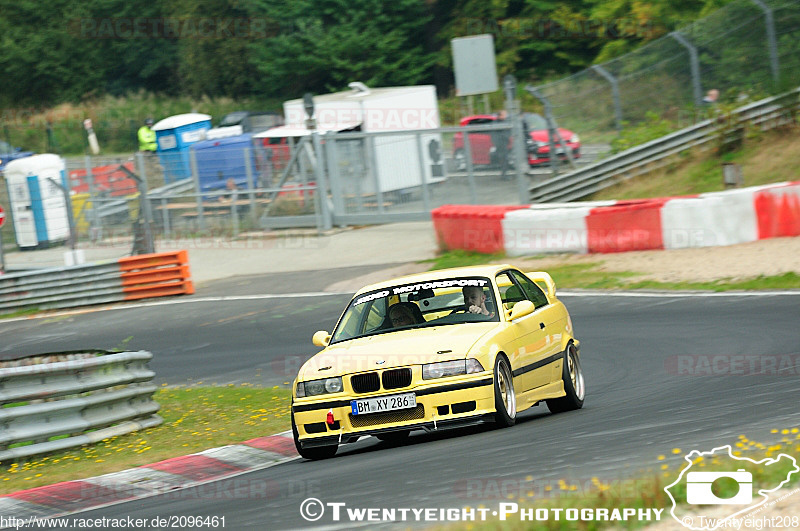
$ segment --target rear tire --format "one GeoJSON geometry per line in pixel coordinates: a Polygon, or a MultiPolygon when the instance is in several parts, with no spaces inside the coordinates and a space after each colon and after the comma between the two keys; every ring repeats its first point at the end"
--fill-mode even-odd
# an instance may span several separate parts
{"type": "Polygon", "coordinates": [[[562,367],[562,378],[566,395],[559,398],[546,400],[548,408],[552,413],[559,413],[579,409],[583,406],[585,394],[585,383],[579,358],[574,344],[570,343],[565,351],[562,367]]]}
{"type": "Polygon", "coordinates": [[[516,413],[516,399],[513,381],[513,377],[509,361],[504,355],[500,354],[496,358],[494,366],[494,384],[495,406],[496,411],[495,416],[495,423],[501,427],[509,427],[515,425],[516,413]]]}
{"type": "Polygon", "coordinates": [[[318,460],[332,458],[336,453],[338,449],[338,445],[331,445],[309,448],[303,448],[300,443],[298,433],[293,414],[292,415],[292,429],[295,446],[298,453],[303,458],[311,460],[318,460]]]}

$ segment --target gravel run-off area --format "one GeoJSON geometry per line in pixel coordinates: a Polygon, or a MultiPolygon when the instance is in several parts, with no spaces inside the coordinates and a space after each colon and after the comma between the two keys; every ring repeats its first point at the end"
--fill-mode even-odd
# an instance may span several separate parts
{"type": "Polygon", "coordinates": [[[529,270],[536,268],[545,270],[556,265],[582,263],[602,263],[595,269],[608,272],[628,271],[642,274],[630,280],[651,280],[665,282],[700,282],[727,279],[737,280],[762,276],[772,276],[792,272],[800,274],[800,237],[785,237],[727,246],[668,250],[659,250],[587,255],[562,255],[509,259],[511,263],[529,270]]]}

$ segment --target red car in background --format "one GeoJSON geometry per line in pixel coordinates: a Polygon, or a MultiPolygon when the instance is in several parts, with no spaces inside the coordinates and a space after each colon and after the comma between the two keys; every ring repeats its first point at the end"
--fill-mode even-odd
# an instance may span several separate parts
{"type": "MultiPolygon", "coordinates": [[[[533,113],[523,113],[524,126],[529,133],[530,139],[527,146],[528,160],[530,166],[550,162],[550,146],[546,120],[540,115],[533,113]]],[[[469,133],[469,139],[473,165],[480,165],[499,166],[495,155],[496,149],[493,143],[493,132],[481,132],[479,133],[469,133]]],[[[453,155],[456,170],[461,171],[466,170],[466,162],[463,133],[458,132],[453,137],[453,155]]],[[[580,158],[580,140],[578,134],[563,128],[558,128],[559,134],[566,143],[572,154],[572,158],[580,158]]],[[[460,126],[492,124],[497,120],[497,115],[493,114],[467,116],[460,121],[460,126]]],[[[562,146],[556,144],[557,154],[561,160],[566,160],[567,156],[562,146]]],[[[511,139],[509,139],[508,153],[511,158],[511,139]]],[[[508,162],[513,166],[513,159],[508,162]]]]}

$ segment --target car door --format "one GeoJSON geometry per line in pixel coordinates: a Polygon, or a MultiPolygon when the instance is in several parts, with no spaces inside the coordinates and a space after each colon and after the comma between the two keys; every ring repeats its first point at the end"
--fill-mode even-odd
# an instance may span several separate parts
{"type": "Polygon", "coordinates": [[[549,303],[547,297],[540,287],[523,274],[517,271],[510,271],[510,275],[524,290],[526,298],[534,303],[535,309],[533,315],[541,328],[545,333],[545,344],[541,352],[533,362],[542,367],[537,371],[536,386],[544,385],[561,378],[560,366],[555,363],[562,359],[561,344],[561,336],[565,324],[563,321],[564,315],[560,308],[549,303]]]}
{"type": "MultiPolygon", "coordinates": [[[[547,334],[542,325],[538,311],[508,323],[503,347],[511,362],[516,392],[522,393],[548,383],[549,376],[539,363],[546,357],[547,349],[547,334]]],[[[516,278],[512,276],[511,271],[506,271],[497,275],[496,279],[501,299],[503,310],[510,310],[519,302],[530,299],[516,278]]]]}

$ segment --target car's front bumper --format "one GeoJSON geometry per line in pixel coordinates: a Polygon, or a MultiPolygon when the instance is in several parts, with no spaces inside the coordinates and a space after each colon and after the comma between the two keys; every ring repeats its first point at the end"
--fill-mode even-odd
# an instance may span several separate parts
{"type": "Polygon", "coordinates": [[[365,435],[375,435],[404,430],[422,430],[431,431],[449,427],[474,425],[491,419],[495,411],[492,373],[458,377],[458,380],[432,384],[428,382],[407,388],[366,394],[351,395],[333,400],[299,401],[292,404],[292,412],[301,446],[305,448],[352,442],[365,435]],[[353,416],[350,401],[356,399],[395,395],[414,391],[416,396],[417,408],[375,414],[353,416]],[[334,425],[326,423],[329,411],[333,414],[334,425]]]}
{"type": "MultiPolygon", "coordinates": [[[[530,150],[528,153],[528,161],[531,166],[545,163],[550,161],[550,150],[549,145],[535,150],[530,150]]],[[[566,143],[570,151],[573,159],[577,159],[581,157],[580,146],[579,144],[566,143]]],[[[557,150],[557,155],[560,160],[567,160],[567,156],[562,147],[557,150]]]]}

